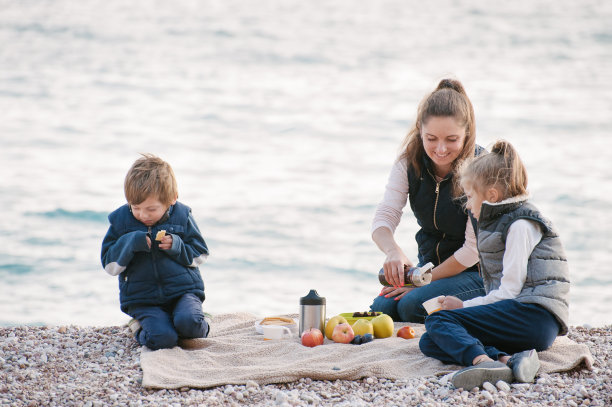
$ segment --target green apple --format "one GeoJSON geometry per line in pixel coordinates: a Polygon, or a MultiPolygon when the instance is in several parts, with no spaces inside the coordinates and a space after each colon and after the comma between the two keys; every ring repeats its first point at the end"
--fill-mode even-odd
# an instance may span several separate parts
{"type": "Polygon", "coordinates": [[[377,338],[386,338],[392,336],[394,331],[394,325],[393,321],[391,317],[385,314],[382,314],[372,319],[372,323],[373,327],[374,335],[377,338]]]}
{"type": "Polygon", "coordinates": [[[347,323],[347,320],[342,316],[338,315],[329,319],[325,327],[325,335],[328,339],[332,340],[332,336],[335,326],[342,323],[347,323]]]}
{"type": "Polygon", "coordinates": [[[362,336],[368,333],[373,334],[374,334],[374,330],[373,325],[369,320],[363,319],[358,319],[352,326],[355,335],[360,335],[362,336]]]}

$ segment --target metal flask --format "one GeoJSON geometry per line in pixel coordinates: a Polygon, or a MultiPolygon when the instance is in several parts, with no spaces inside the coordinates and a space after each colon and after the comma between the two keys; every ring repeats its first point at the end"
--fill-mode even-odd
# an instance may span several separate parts
{"type": "MultiPolygon", "coordinates": [[[[432,275],[431,271],[434,267],[432,263],[430,262],[420,267],[412,267],[404,266],[404,287],[418,287],[426,285],[430,283],[432,279],[432,275]]],[[[387,286],[391,286],[391,284],[387,282],[382,268],[379,273],[379,281],[382,285],[387,286]]]]}
{"type": "Polygon", "coordinates": [[[301,336],[303,332],[311,328],[316,328],[323,332],[325,327],[326,309],[326,299],[319,296],[316,290],[312,289],[306,296],[300,298],[299,327],[299,336],[301,336]]]}

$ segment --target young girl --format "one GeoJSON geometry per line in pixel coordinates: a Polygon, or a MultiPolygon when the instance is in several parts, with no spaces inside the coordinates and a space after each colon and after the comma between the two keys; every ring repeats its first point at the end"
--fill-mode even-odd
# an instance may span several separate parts
{"type": "Polygon", "coordinates": [[[424,354],[444,362],[469,366],[455,373],[452,379],[454,387],[468,389],[480,386],[486,381],[495,383],[499,380],[507,381],[532,382],[540,366],[537,352],[549,348],[557,336],[566,334],[568,329],[569,272],[565,253],[557,233],[551,223],[528,201],[526,169],[512,145],[504,141],[497,141],[489,153],[478,157],[460,169],[460,182],[467,198],[467,208],[477,223],[476,232],[480,264],[486,295],[463,301],[453,296],[439,297],[443,310],[430,315],[425,322],[427,332],[420,338],[420,348],[424,354]]]}

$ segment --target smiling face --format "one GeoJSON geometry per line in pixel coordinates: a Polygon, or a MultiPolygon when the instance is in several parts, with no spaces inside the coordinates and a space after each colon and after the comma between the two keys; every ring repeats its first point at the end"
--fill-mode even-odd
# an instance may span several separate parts
{"type": "MultiPolygon", "coordinates": [[[[135,218],[147,226],[154,226],[164,215],[170,206],[163,205],[157,198],[150,196],[142,202],[138,204],[130,204],[132,213],[135,218]]],[[[172,204],[173,204],[177,201],[175,200],[172,204]]]]}
{"type": "Polygon", "coordinates": [[[433,163],[436,175],[444,177],[451,171],[453,162],[458,158],[462,151],[465,143],[465,127],[460,125],[453,117],[449,117],[431,116],[426,122],[422,123],[421,132],[424,150],[433,163]]]}

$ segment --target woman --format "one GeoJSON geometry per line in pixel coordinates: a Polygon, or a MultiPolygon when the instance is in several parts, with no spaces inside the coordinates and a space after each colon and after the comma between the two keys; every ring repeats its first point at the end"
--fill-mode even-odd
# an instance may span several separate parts
{"type": "Polygon", "coordinates": [[[475,124],[473,107],[461,83],[457,80],[443,79],[432,93],[426,96],[419,106],[415,123],[402,144],[402,153],[393,166],[383,200],[379,205],[372,226],[372,239],[386,256],[383,268],[385,277],[392,287],[385,287],[371,305],[371,310],[384,312],[397,321],[422,323],[426,315],[422,302],[440,295],[451,295],[465,300],[484,295],[483,283],[477,268],[478,256],[473,227],[464,208],[456,175],[457,168],[465,160],[480,152],[482,148],[475,145],[475,124]],[[421,229],[416,234],[418,249],[418,267],[432,261],[434,265],[432,283],[419,288],[403,287],[403,268],[414,266],[394,239],[394,232],[401,219],[402,210],[408,200],[421,229]]]}

